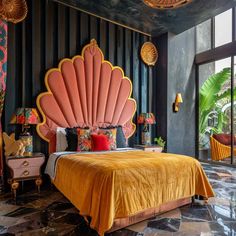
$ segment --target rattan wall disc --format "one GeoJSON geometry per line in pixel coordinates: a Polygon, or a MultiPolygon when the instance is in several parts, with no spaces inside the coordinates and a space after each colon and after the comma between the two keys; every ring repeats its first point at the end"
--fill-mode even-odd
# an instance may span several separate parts
{"type": "Polygon", "coordinates": [[[158,53],[156,48],[154,44],[150,42],[146,42],[142,45],[141,52],[141,57],[143,61],[145,64],[154,66],[158,58],[158,53]]]}
{"type": "Polygon", "coordinates": [[[27,14],[27,5],[25,0],[0,0],[0,19],[1,19],[12,22],[13,23],[17,23],[24,20],[27,14]]]}
{"type": "Polygon", "coordinates": [[[193,0],[143,0],[144,3],[150,7],[154,8],[163,9],[170,9],[180,7],[192,1],[193,0]]]}

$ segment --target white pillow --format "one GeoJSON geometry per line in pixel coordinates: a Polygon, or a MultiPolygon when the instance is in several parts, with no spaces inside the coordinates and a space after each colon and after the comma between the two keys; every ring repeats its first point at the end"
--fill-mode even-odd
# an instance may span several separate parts
{"type": "Polygon", "coordinates": [[[57,127],[56,132],[56,152],[65,151],[68,146],[67,140],[66,137],[66,132],[65,128],[57,127]]]}

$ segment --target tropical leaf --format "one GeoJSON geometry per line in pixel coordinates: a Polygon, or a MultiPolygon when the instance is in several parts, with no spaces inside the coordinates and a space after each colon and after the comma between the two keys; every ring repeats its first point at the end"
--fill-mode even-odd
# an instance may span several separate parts
{"type": "Polygon", "coordinates": [[[225,68],[221,71],[211,76],[205,81],[200,90],[200,112],[211,109],[214,105],[216,101],[216,98],[222,87],[229,77],[231,72],[231,69],[229,68],[225,68]]]}
{"type": "Polygon", "coordinates": [[[222,112],[219,112],[218,115],[218,121],[216,129],[217,129],[217,133],[221,133],[223,129],[223,125],[226,124],[227,120],[227,116],[222,112]]]}
{"type": "MultiPolygon", "coordinates": [[[[223,93],[222,94],[217,96],[217,101],[222,100],[220,99],[225,99],[226,98],[231,99],[231,89],[230,88],[223,93]]],[[[236,88],[234,88],[233,94],[235,95],[233,97],[235,101],[236,99],[236,88]]]]}

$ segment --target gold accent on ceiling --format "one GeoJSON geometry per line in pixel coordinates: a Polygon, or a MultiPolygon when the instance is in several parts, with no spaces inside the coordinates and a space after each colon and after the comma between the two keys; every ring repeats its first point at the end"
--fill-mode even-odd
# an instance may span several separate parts
{"type": "Polygon", "coordinates": [[[134,28],[128,26],[114,21],[98,15],[82,9],[78,7],[76,7],[66,3],[59,0],[53,0],[53,1],[66,6],[76,10],[78,10],[82,12],[96,17],[109,22],[123,27],[128,29],[142,34],[147,36],[151,37],[151,34],[144,32],[134,28]]]}
{"type": "Polygon", "coordinates": [[[144,63],[148,65],[149,66],[154,66],[158,58],[158,54],[157,50],[155,46],[152,42],[146,42],[142,45],[141,52],[141,57],[144,63]]]}
{"type": "Polygon", "coordinates": [[[25,0],[0,0],[0,19],[2,19],[13,23],[17,23],[22,21],[26,18],[28,10],[27,8],[27,4],[25,0]]]}
{"type": "Polygon", "coordinates": [[[143,0],[144,3],[148,6],[153,8],[162,9],[172,9],[180,7],[187,4],[193,0],[143,0]]]}

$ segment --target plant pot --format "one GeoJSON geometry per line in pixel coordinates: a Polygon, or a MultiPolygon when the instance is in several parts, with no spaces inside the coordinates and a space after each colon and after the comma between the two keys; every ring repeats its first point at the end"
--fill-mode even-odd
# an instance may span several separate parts
{"type": "Polygon", "coordinates": [[[199,160],[209,160],[210,159],[209,155],[210,153],[210,149],[199,149],[199,160]]]}

